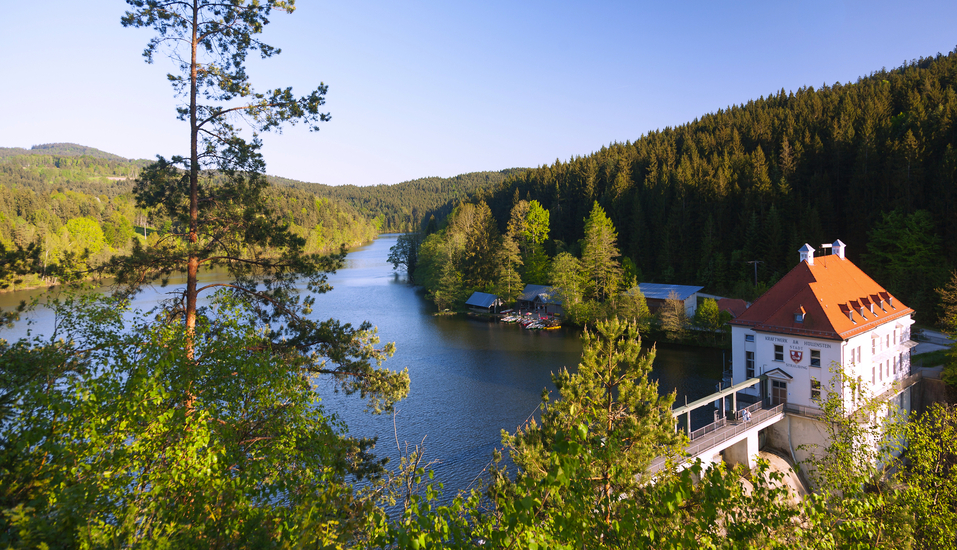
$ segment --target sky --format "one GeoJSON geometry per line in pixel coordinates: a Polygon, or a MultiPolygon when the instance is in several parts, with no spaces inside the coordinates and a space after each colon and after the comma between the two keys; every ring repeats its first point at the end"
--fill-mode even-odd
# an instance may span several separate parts
{"type": "MultiPolygon", "coordinates": [[[[613,142],[633,141],[652,131],[684,124],[709,113],[780,91],[850,82],[884,68],[893,69],[910,60],[953,51],[957,45],[957,3],[952,0],[873,1],[791,0],[787,2],[456,0],[368,0],[330,1],[298,0],[294,14],[274,12],[261,39],[282,49],[280,56],[248,63],[253,84],[261,90],[290,86],[303,96],[321,83],[329,85],[325,108],[332,118],[314,133],[300,125],[263,136],[268,174],[329,185],[397,183],[417,178],[519,167],[535,167],[589,154],[613,142]]],[[[148,65],[141,54],[153,32],[122,27],[119,20],[128,7],[122,0],[47,0],[36,2],[7,2],[0,25],[0,106],[0,147],[24,147],[53,142],[79,143],[132,159],[188,154],[188,125],[176,119],[177,99],[165,77],[173,68],[164,58],[148,65]]]]}

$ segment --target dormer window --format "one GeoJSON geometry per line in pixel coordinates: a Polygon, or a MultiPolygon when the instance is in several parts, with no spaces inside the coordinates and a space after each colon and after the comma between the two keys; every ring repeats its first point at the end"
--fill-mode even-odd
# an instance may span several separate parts
{"type": "MultiPolygon", "coordinates": [[[[850,305],[846,303],[842,303],[844,304],[839,304],[839,307],[842,313],[846,314],[851,322],[856,324],[856,321],[854,319],[854,308],[848,306],[850,305]]],[[[850,303],[853,304],[854,302],[850,303]]]]}
{"type": "Polygon", "coordinates": [[[851,310],[859,313],[864,320],[868,319],[865,313],[865,309],[859,300],[854,300],[849,303],[851,310]]]}
{"type": "Polygon", "coordinates": [[[805,318],[806,313],[804,308],[800,306],[798,310],[794,312],[794,321],[797,323],[803,323],[805,318]]]}

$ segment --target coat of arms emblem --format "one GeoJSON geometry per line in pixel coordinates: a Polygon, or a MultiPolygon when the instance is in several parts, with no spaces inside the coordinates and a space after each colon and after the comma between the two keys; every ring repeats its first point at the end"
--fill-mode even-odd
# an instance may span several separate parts
{"type": "Polygon", "coordinates": [[[796,363],[800,363],[803,357],[803,351],[799,350],[790,350],[790,355],[792,362],[796,363]]]}

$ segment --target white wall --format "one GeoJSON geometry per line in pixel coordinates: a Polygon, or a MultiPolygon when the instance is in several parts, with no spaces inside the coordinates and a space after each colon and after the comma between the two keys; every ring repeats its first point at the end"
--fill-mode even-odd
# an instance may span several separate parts
{"type": "MultiPolygon", "coordinates": [[[[871,331],[843,341],[759,332],[740,326],[732,326],[732,372],[734,384],[746,380],[746,351],[753,351],[755,355],[755,377],[777,368],[791,375],[787,399],[789,403],[816,408],[818,402],[811,399],[811,379],[821,381],[821,400],[826,399],[826,393],[841,365],[849,376],[859,377],[871,395],[878,395],[891,388],[893,383],[903,378],[909,373],[910,357],[909,350],[904,344],[909,338],[912,321],[909,316],[882,324],[871,331]],[[811,366],[812,351],[820,352],[820,367],[811,366]],[[775,346],[780,346],[783,353],[782,360],[775,360],[775,346]],[[753,342],[747,342],[748,335],[753,336],[753,342]]],[[[757,396],[758,391],[756,386],[753,391],[742,392],[757,396]]]]}

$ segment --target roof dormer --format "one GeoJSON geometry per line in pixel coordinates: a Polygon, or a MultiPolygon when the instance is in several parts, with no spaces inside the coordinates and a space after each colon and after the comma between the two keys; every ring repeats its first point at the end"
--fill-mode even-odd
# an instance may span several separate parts
{"type": "Polygon", "coordinates": [[[806,312],[802,305],[794,313],[794,321],[797,323],[803,323],[805,318],[806,312]]]}
{"type": "Polygon", "coordinates": [[[842,259],[845,259],[845,251],[846,245],[839,239],[832,244],[832,255],[836,255],[842,259]]]}
{"type": "Polygon", "coordinates": [[[808,263],[808,265],[814,265],[814,253],[815,249],[809,246],[806,242],[799,250],[800,257],[800,261],[804,261],[808,263]]]}

